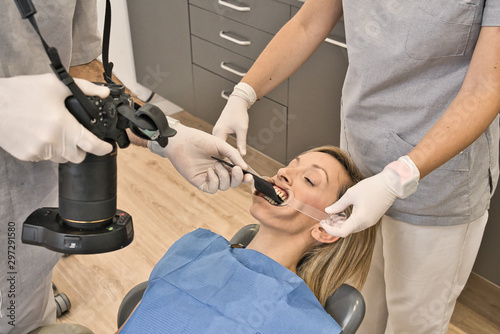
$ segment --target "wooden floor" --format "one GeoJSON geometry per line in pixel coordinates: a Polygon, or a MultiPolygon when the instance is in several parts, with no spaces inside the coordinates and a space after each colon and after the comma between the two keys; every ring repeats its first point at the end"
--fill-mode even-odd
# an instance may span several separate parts
{"type": "MultiPolygon", "coordinates": [[[[131,288],[147,279],[154,265],[172,244],[183,235],[199,227],[207,228],[229,238],[244,225],[255,222],[248,212],[251,201],[249,187],[246,185],[213,195],[203,193],[191,185],[178,174],[167,159],[163,159],[151,153],[146,148],[130,147],[118,152],[118,207],[132,215],[134,224],[135,238],[132,244],[121,250],[105,254],[91,255],[72,255],[61,259],[54,270],[53,281],[60,292],[64,292],[70,299],[72,307],[70,312],[58,319],[58,322],[78,323],[87,327],[97,334],[116,332],[116,317],[121,300],[131,288]]],[[[500,288],[496,287],[473,274],[460,298],[452,318],[449,334],[467,333],[474,334],[489,334],[500,333],[500,288]]],[[[274,175],[280,164],[250,149],[245,161],[262,175],[274,175]]],[[[210,131],[210,126],[184,111],[175,115],[183,124],[210,131]]]]}

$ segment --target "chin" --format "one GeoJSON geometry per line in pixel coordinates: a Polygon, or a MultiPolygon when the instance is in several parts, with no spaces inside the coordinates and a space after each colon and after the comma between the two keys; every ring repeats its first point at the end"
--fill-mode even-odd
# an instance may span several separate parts
{"type": "Polygon", "coordinates": [[[294,219],[298,212],[286,206],[277,206],[271,205],[269,202],[259,197],[254,200],[249,210],[250,214],[258,221],[263,224],[270,226],[271,225],[281,228],[283,226],[288,226],[294,219]]]}
{"type": "MultiPolygon", "coordinates": [[[[263,207],[262,203],[255,203],[255,201],[254,201],[249,210],[250,214],[257,220],[260,222],[261,222],[263,218],[265,218],[267,209],[266,211],[263,207]]],[[[269,213],[267,214],[268,216],[269,214],[269,213]]]]}

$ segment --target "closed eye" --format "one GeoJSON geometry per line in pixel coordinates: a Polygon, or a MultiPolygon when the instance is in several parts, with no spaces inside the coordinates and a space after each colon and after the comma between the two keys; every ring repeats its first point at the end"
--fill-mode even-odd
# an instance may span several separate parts
{"type": "Polygon", "coordinates": [[[315,185],[309,178],[305,177],[304,179],[305,179],[307,183],[308,183],[312,186],[314,187],[315,185]]]}

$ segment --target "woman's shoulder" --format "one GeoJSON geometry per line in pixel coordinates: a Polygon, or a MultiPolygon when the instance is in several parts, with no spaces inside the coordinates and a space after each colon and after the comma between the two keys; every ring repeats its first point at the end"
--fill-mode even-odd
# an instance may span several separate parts
{"type": "Polygon", "coordinates": [[[170,249],[174,249],[180,246],[184,249],[188,248],[193,249],[202,249],[209,245],[213,244],[222,246],[226,247],[230,244],[225,238],[218,234],[207,229],[199,228],[189,233],[188,233],[175,242],[170,249]]]}
{"type": "Polygon", "coordinates": [[[229,242],[220,235],[207,229],[199,228],[183,236],[179,239],[169,248],[165,254],[155,266],[150,277],[150,281],[155,278],[162,276],[190,262],[198,257],[202,254],[204,255],[219,251],[228,248],[229,242]]]}

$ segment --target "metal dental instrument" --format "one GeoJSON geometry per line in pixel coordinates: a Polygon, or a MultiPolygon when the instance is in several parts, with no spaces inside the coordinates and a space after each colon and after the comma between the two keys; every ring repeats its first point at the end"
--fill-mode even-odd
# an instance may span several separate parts
{"type": "MultiPolygon", "coordinates": [[[[247,168],[251,171],[243,170],[243,174],[250,174],[253,176],[255,189],[261,193],[267,196],[279,204],[283,203],[283,201],[276,193],[271,183],[265,180],[257,174],[254,170],[249,167],[247,168]]],[[[231,168],[235,167],[235,165],[221,159],[212,156],[210,157],[214,159],[231,168]]]]}

